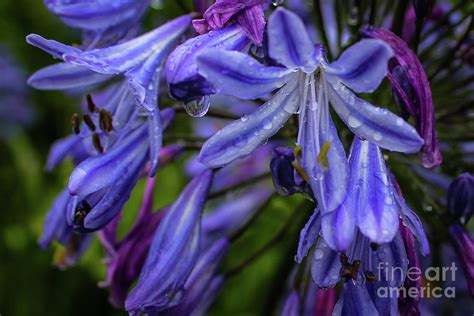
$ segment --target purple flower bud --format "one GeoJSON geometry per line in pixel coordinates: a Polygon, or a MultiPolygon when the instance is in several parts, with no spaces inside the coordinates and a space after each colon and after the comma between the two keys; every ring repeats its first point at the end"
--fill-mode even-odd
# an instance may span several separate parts
{"type": "Polygon", "coordinates": [[[125,306],[128,311],[133,314],[157,312],[179,304],[183,298],[183,286],[197,260],[199,252],[201,217],[213,176],[212,171],[205,171],[192,180],[167,212],[156,231],[148,256],[142,270],[137,284],[126,299],[125,306]]]}
{"type": "Polygon", "coordinates": [[[273,183],[278,193],[285,196],[303,192],[306,184],[296,172],[293,164],[295,161],[294,151],[292,148],[284,147],[276,147],[273,152],[270,164],[270,169],[272,173],[272,177],[273,183]]]}
{"type": "Polygon", "coordinates": [[[389,70],[387,76],[399,98],[409,114],[414,117],[417,130],[423,138],[425,142],[420,151],[420,159],[423,165],[427,168],[431,168],[441,164],[442,159],[435,128],[435,123],[433,102],[429,82],[421,64],[415,53],[411,50],[403,40],[391,32],[387,30],[379,28],[365,28],[362,32],[365,37],[375,38],[383,40],[391,47],[394,52],[394,56],[389,63],[389,70]]]}
{"type": "Polygon", "coordinates": [[[474,296],[474,241],[466,230],[461,224],[455,223],[450,226],[449,231],[454,248],[464,270],[465,276],[471,295],[474,296]]]}
{"type": "Polygon", "coordinates": [[[474,176],[467,172],[460,175],[453,181],[449,187],[448,196],[448,210],[455,218],[459,220],[463,223],[467,223],[471,217],[474,213],[474,176]]]}

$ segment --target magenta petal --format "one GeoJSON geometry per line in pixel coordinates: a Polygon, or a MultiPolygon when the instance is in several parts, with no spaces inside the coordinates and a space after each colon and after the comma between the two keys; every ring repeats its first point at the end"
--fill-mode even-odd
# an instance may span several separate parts
{"type": "Polygon", "coordinates": [[[435,123],[433,102],[431,92],[430,85],[422,66],[416,55],[407,45],[403,40],[388,30],[373,28],[367,28],[363,30],[363,34],[368,37],[381,39],[390,45],[395,54],[389,67],[388,77],[398,95],[406,107],[409,114],[415,118],[416,128],[425,141],[420,153],[420,159],[423,165],[428,168],[432,168],[441,164],[442,159],[435,128],[435,123]],[[399,65],[405,74],[402,78],[396,75],[396,70],[399,65]],[[409,92],[406,88],[407,84],[402,81],[408,81],[409,92]]]}

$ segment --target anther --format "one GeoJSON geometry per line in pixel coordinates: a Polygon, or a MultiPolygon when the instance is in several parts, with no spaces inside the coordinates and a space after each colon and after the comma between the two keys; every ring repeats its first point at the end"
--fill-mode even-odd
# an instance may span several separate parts
{"type": "Polygon", "coordinates": [[[112,123],[112,119],[111,115],[107,110],[101,109],[99,113],[99,125],[101,129],[107,132],[108,132],[112,131],[113,127],[112,123]]]}
{"type": "Polygon", "coordinates": [[[86,98],[88,110],[92,113],[94,113],[95,112],[97,107],[96,106],[93,100],[91,95],[89,94],[87,94],[86,98]]]}
{"type": "Polygon", "coordinates": [[[370,247],[372,250],[373,251],[377,251],[379,249],[379,245],[376,243],[372,243],[374,242],[370,243],[370,247]]]}
{"type": "Polygon", "coordinates": [[[72,116],[71,121],[73,131],[75,134],[79,134],[80,132],[80,118],[78,114],[76,113],[75,112],[72,116]]]}
{"type": "Polygon", "coordinates": [[[354,262],[352,264],[352,279],[356,280],[357,276],[358,273],[360,268],[361,262],[360,260],[354,260],[354,262]]]}
{"type": "Polygon", "coordinates": [[[95,131],[96,127],[94,123],[89,115],[85,114],[84,116],[83,114],[83,118],[85,123],[91,131],[95,131]]]}
{"type": "Polygon", "coordinates": [[[104,151],[104,149],[101,143],[99,134],[95,132],[92,135],[92,141],[95,148],[99,153],[103,153],[104,151]]]}

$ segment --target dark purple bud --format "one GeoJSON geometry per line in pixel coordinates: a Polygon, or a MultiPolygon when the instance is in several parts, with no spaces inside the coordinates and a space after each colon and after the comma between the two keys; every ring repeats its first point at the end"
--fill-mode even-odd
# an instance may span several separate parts
{"type": "Polygon", "coordinates": [[[450,184],[448,192],[448,210],[455,218],[459,220],[464,224],[468,222],[471,217],[474,213],[474,176],[467,172],[460,175],[450,184]]]}
{"type": "Polygon", "coordinates": [[[275,187],[278,193],[284,196],[293,195],[291,194],[300,193],[304,191],[304,182],[296,173],[294,165],[295,161],[294,151],[292,148],[284,147],[278,147],[273,150],[272,158],[270,163],[270,167],[272,174],[272,179],[275,187]]]}
{"type": "Polygon", "coordinates": [[[450,226],[449,231],[453,245],[457,255],[465,274],[465,276],[471,295],[474,296],[474,241],[466,230],[462,225],[456,223],[450,226]]]}
{"type": "Polygon", "coordinates": [[[435,126],[435,121],[433,103],[429,82],[421,64],[415,53],[410,49],[404,41],[393,33],[387,30],[379,28],[365,28],[361,31],[365,37],[380,39],[386,42],[392,49],[395,55],[389,62],[389,70],[387,76],[393,87],[401,104],[405,107],[407,113],[415,119],[416,129],[423,138],[425,142],[420,151],[420,159],[424,167],[428,168],[432,168],[441,164],[442,158],[438,142],[435,126]]]}

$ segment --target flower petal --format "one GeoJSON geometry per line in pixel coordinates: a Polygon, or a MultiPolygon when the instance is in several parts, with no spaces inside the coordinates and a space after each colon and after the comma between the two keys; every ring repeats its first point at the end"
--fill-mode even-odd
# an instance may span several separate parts
{"type": "Polygon", "coordinates": [[[111,76],[97,73],[86,68],[66,63],[58,63],[44,68],[34,73],[28,80],[28,84],[36,89],[45,90],[64,90],[87,86],[101,83],[111,78],[111,76]]]}
{"type": "Polygon", "coordinates": [[[321,228],[321,213],[317,208],[313,213],[308,221],[303,228],[300,233],[297,251],[297,254],[295,258],[297,263],[301,263],[308,253],[310,249],[318,239],[321,228]]]}
{"type": "Polygon", "coordinates": [[[328,88],[329,92],[329,98],[336,112],[354,134],[379,146],[388,150],[406,153],[413,153],[418,151],[423,144],[423,140],[414,128],[401,118],[387,110],[376,107],[365,101],[357,97],[340,82],[333,77],[328,76],[329,82],[328,88]]]}
{"type": "Polygon", "coordinates": [[[137,128],[121,141],[119,145],[112,148],[104,154],[89,158],[84,161],[75,168],[70,177],[69,184],[70,194],[84,196],[97,191],[113,183],[119,179],[133,161],[142,160],[138,157],[143,157],[147,153],[146,132],[146,128],[137,128]]]}
{"type": "Polygon", "coordinates": [[[50,54],[55,58],[62,59],[64,54],[68,53],[72,54],[77,53],[81,53],[81,50],[77,48],[63,44],[53,40],[48,40],[36,34],[31,34],[26,37],[26,42],[29,44],[39,48],[44,51],[50,54]]]}
{"type": "Polygon", "coordinates": [[[298,293],[294,290],[286,297],[283,307],[280,313],[281,316],[299,316],[300,314],[301,305],[300,300],[298,293]]]}
{"type": "Polygon", "coordinates": [[[356,231],[356,223],[354,213],[355,209],[352,207],[356,206],[347,198],[339,207],[332,211],[324,214],[321,219],[322,235],[327,244],[334,250],[343,252],[348,249],[354,239],[356,231]]]}
{"type": "Polygon", "coordinates": [[[199,161],[204,164],[210,167],[217,167],[222,166],[238,158],[245,157],[254,151],[259,145],[277,132],[282,126],[296,111],[299,105],[299,95],[298,86],[296,80],[290,80],[286,85],[275,94],[272,99],[263,105],[255,112],[251,114],[243,120],[235,121],[213,135],[203,146],[199,156],[199,161]]]}
{"type": "Polygon", "coordinates": [[[306,30],[304,22],[294,13],[280,7],[270,16],[267,30],[268,34],[269,56],[275,60],[288,68],[293,69],[300,68],[304,71],[310,73],[314,71],[317,65],[317,61],[315,57],[315,48],[306,30]]]}
{"type": "Polygon", "coordinates": [[[177,99],[187,101],[200,98],[204,95],[208,95],[214,93],[211,83],[205,80],[198,72],[196,58],[202,50],[216,47],[222,50],[242,51],[249,45],[249,41],[239,27],[235,26],[230,26],[219,30],[213,31],[190,39],[185,42],[172,51],[167,59],[165,68],[167,81],[169,85],[171,96],[177,99]]]}
{"type": "Polygon", "coordinates": [[[211,171],[205,171],[191,181],[166,213],[156,232],[147,258],[136,286],[129,295],[126,301],[125,307],[131,313],[159,311],[177,304],[182,298],[181,292],[184,284],[197,260],[199,251],[200,219],[211,183],[213,175],[211,171]]]}
{"type": "Polygon", "coordinates": [[[351,173],[350,188],[350,197],[354,204],[354,214],[357,219],[357,225],[362,233],[370,239],[370,241],[378,244],[390,242],[394,237],[398,230],[399,217],[398,210],[390,182],[387,168],[380,149],[375,145],[368,141],[364,141],[355,136],[352,147],[350,158],[351,173]]]}
{"type": "Polygon", "coordinates": [[[164,52],[168,51],[173,43],[184,33],[190,24],[191,20],[191,16],[187,15],[175,19],[155,29],[136,38],[114,46],[82,52],[78,50],[65,52],[63,58],[68,62],[86,67],[94,71],[106,74],[118,74],[130,70],[134,67],[143,62],[152,55],[156,55],[163,57],[164,52]]]}
{"type": "Polygon", "coordinates": [[[340,279],[340,272],[342,267],[339,258],[339,253],[331,249],[326,243],[323,238],[320,238],[314,250],[311,265],[311,270],[312,278],[314,282],[318,287],[325,288],[331,287],[335,286],[340,279]]]}
{"type": "Polygon", "coordinates": [[[233,51],[225,51],[215,48],[203,50],[196,58],[199,73],[209,81],[210,81],[218,93],[237,97],[243,99],[253,99],[261,97],[282,86],[287,82],[292,71],[281,67],[268,67],[261,64],[246,54],[233,51]]]}
{"type": "Polygon", "coordinates": [[[387,74],[388,64],[389,59],[393,56],[393,52],[389,45],[380,40],[372,39],[364,39],[352,45],[342,53],[338,60],[330,64],[327,69],[327,73],[336,76],[347,86],[357,92],[373,92],[380,84],[387,74]]]}
{"type": "Polygon", "coordinates": [[[332,316],[348,316],[369,315],[378,316],[379,314],[372,301],[365,285],[356,285],[352,282],[346,282],[343,289],[342,294],[337,303],[333,312],[332,316]]]}

